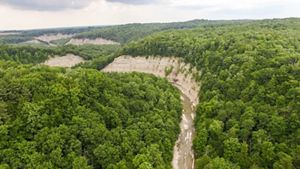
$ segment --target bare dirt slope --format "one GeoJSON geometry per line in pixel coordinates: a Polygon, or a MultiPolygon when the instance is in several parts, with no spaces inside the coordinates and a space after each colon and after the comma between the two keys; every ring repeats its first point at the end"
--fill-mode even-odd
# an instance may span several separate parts
{"type": "Polygon", "coordinates": [[[56,56],[51,58],[47,60],[44,64],[52,67],[72,67],[76,65],[77,64],[84,62],[83,58],[82,58],[79,56],[77,56],[72,54],[68,54],[64,56],[56,56]]]}
{"type": "Polygon", "coordinates": [[[39,40],[35,39],[33,40],[26,41],[24,42],[19,43],[22,44],[27,44],[25,45],[32,44],[42,44],[39,40]]]}
{"type": "Polygon", "coordinates": [[[156,57],[141,57],[121,56],[116,58],[113,62],[103,69],[102,71],[107,72],[141,72],[146,73],[153,74],[160,77],[165,77],[175,86],[182,92],[182,101],[184,108],[182,116],[182,120],[180,124],[181,131],[175,146],[174,151],[172,165],[174,169],[194,169],[194,154],[192,148],[192,142],[195,131],[193,123],[193,120],[195,116],[194,108],[199,102],[198,98],[198,94],[200,89],[199,85],[194,79],[192,75],[193,73],[198,72],[194,69],[191,69],[191,66],[174,57],[164,57],[160,58],[156,57]]]}
{"type": "Polygon", "coordinates": [[[45,34],[41,36],[40,36],[33,38],[39,40],[50,43],[51,41],[56,40],[62,39],[69,38],[75,35],[71,34],[63,34],[60,33],[56,34],[45,34]]]}
{"type": "Polygon", "coordinates": [[[80,45],[87,44],[102,45],[116,44],[120,44],[119,43],[115,42],[114,41],[101,38],[91,39],[81,39],[73,38],[66,44],[80,45]]]}
{"type": "Polygon", "coordinates": [[[121,56],[112,61],[114,62],[110,64],[102,71],[109,72],[133,72],[133,71],[153,74],[160,77],[165,77],[171,82],[177,87],[190,99],[194,106],[198,104],[198,100],[199,84],[193,79],[192,73],[198,72],[194,69],[190,70],[191,66],[185,63],[179,59],[174,57],[137,57],[125,56],[121,56]],[[168,76],[166,77],[166,69],[172,69],[168,76]]]}

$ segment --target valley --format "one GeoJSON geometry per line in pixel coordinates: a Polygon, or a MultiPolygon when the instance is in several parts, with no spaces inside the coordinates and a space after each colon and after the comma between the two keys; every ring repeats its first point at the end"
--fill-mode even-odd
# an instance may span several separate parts
{"type": "Polygon", "coordinates": [[[195,162],[193,149],[192,148],[192,144],[195,131],[193,121],[195,117],[195,107],[198,103],[198,99],[199,87],[198,83],[193,79],[193,75],[189,71],[193,72],[192,68],[188,65],[178,59],[174,58],[164,58],[146,57],[142,57],[120,56],[102,70],[104,72],[139,72],[153,74],[160,77],[165,77],[171,83],[181,91],[181,99],[183,108],[180,125],[180,133],[174,147],[172,165],[174,169],[194,169],[194,162],[195,162]],[[172,68],[172,70],[166,75],[166,70],[172,68]]]}
{"type": "Polygon", "coordinates": [[[75,27],[10,31],[0,31],[0,169],[21,168],[107,169],[225,169],[298,169],[300,165],[300,136],[299,132],[300,124],[300,18],[286,18],[284,19],[242,20],[194,20],[183,22],[161,23],[136,23],[120,25],[75,27]]]}

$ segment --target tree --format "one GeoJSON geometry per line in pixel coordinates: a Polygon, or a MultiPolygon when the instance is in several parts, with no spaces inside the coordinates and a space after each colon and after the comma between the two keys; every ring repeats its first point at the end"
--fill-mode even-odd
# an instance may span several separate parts
{"type": "Polygon", "coordinates": [[[276,169],[290,169],[294,168],[293,163],[292,165],[293,158],[287,154],[282,152],[280,152],[279,154],[278,152],[279,159],[280,160],[278,160],[273,164],[273,168],[276,169]]]}
{"type": "Polygon", "coordinates": [[[238,139],[236,138],[230,138],[224,141],[224,158],[227,160],[231,161],[235,163],[237,163],[240,155],[241,155],[241,144],[240,144],[238,139]]]}
{"type": "Polygon", "coordinates": [[[203,168],[206,169],[221,169],[219,168],[226,169],[240,169],[240,167],[229,162],[222,158],[216,157],[218,158],[215,158],[208,164],[203,168]]]}
{"type": "Polygon", "coordinates": [[[84,157],[79,157],[75,158],[72,165],[73,169],[92,169],[92,167],[88,165],[88,162],[86,158],[84,157]]]}

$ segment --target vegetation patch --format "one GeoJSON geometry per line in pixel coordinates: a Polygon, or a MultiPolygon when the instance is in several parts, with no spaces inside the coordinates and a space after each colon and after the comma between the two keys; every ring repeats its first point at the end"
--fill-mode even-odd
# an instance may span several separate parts
{"type": "Polygon", "coordinates": [[[171,168],[172,151],[179,132],[179,123],[182,110],[179,91],[174,88],[170,83],[163,79],[148,75],[135,73],[131,74],[105,74],[95,70],[86,70],[82,69],[70,70],[40,66],[19,65],[12,62],[0,62],[0,167],[15,168],[73,168],[77,169],[102,168],[113,168],[138,169],[147,166],[154,168],[171,168]]]}
{"type": "Polygon", "coordinates": [[[172,66],[168,67],[166,67],[165,70],[165,75],[166,77],[170,75],[173,71],[174,67],[172,66]]]}

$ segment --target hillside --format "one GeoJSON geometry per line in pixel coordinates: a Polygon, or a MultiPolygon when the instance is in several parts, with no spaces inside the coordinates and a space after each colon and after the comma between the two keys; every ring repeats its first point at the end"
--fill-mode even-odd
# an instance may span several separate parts
{"type": "Polygon", "coordinates": [[[9,34],[5,32],[2,33],[3,35],[0,34],[0,44],[3,43],[13,44],[25,42],[29,42],[33,40],[37,40],[41,43],[39,45],[51,44],[62,45],[69,43],[68,42],[76,44],[81,43],[85,41],[89,42],[93,44],[95,39],[102,39],[107,41],[110,43],[124,43],[144,37],[151,34],[155,32],[159,32],[168,30],[179,29],[184,29],[193,28],[201,26],[213,25],[230,24],[244,22],[250,22],[246,20],[226,21],[193,20],[185,22],[161,23],[151,23],[141,24],[137,23],[133,24],[118,25],[112,26],[102,26],[70,28],[45,29],[37,30],[21,31],[15,32],[9,34]]]}
{"type": "Polygon", "coordinates": [[[134,24],[130,24],[113,26],[103,27],[85,32],[80,33],[75,36],[75,37],[80,38],[85,38],[94,39],[98,37],[104,38],[116,41],[116,42],[125,43],[142,38],[153,33],[158,32],[170,30],[185,29],[200,27],[211,25],[234,24],[232,23],[249,22],[247,21],[238,20],[234,21],[224,21],[220,20],[218,21],[200,20],[193,20],[191,21],[184,22],[164,23],[155,23],[137,24],[139,23],[134,24]]]}
{"type": "Polygon", "coordinates": [[[195,66],[202,74],[197,78],[202,83],[195,124],[196,128],[196,137],[194,141],[194,148],[197,159],[196,168],[298,168],[300,164],[300,129],[300,47],[300,19],[289,19],[287,20],[270,20],[224,26],[214,26],[190,30],[174,31],[158,33],[127,45],[120,54],[139,56],[146,56],[153,55],[182,57],[186,62],[195,66]]]}
{"type": "Polygon", "coordinates": [[[72,55],[76,55],[81,57],[85,62],[77,66],[87,68],[92,68],[100,70],[112,60],[116,51],[119,49],[119,45],[83,45],[79,46],[69,45],[57,47],[31,46],[26,45],[22,46],[16,45],[0,45],[0,60],[8,61],[12,61],[24,64],[41,64],[51,58],[55,57],[59,57],[72,54],[72,55]]]}
{"type": "Polygon", "coordinates": [[[5,31],[0,34],[0,168],[27,168],[140,169],[170,169],[176,158],[176,148],[182,146],[186,151],[177,150],[189,155],[181,155],[179,161],[185,158],[191,164],[188,169],[299,169],[300,159],[300,18],[295,18],[282,19],[220,21],[196,20],[186,22],[166,23],[133,24],[110,26],[52,29],[23,31],[5,31]],[[66,45],[72,38],[93,40],[102,39],[111,45],[88,44],[80,45],[66,45]],[[44,65],[54,58],[59,65],[71,68],[52,68],[44,65]],[[19,44],[22,42],[36,40],[37,36],[50,42],[35,44],[19,44]],[[71,64],[65,56],[76,57],[80,62],[71,64]],[[106,73],[98,70],[113,72],[120,73],[106,73]],[[58,35],[66,38],[57,39],[58,35]]]}
{"type": "Polygon", "coordinates": [[[129,72],[140,72],[154,75],[160,77],[165,78],[181,91],[181,97],[183,108],[181,120],[180,125],[180,133],[174,147],[173,154],[172,165],[173,169],[192,168],[194,167],[194,161],[195,161],[193,149],[193,140],[195,133],[195,129],[193,123],[195,116],[195,106],[199,103],[198,96],[200,85],[201,84],[197,83],[193,77],[193,73],[197,73],[196,70],[191,70],[191,66],[181,61],[180,58],[166,57],[162,58],[154,57],[140,57],[120,56],[102,70],[104,72],[116,72],[120,73],[129,72]]]}

